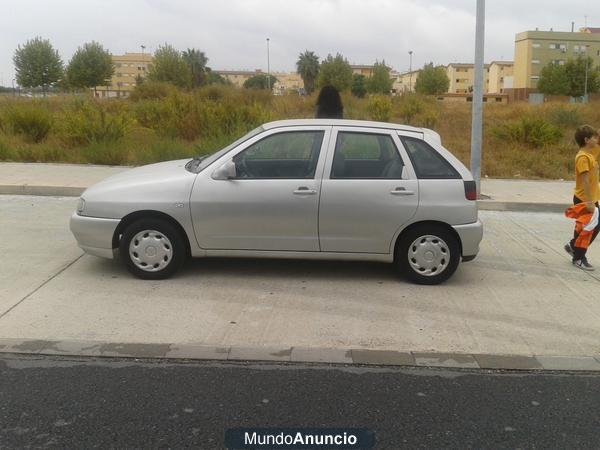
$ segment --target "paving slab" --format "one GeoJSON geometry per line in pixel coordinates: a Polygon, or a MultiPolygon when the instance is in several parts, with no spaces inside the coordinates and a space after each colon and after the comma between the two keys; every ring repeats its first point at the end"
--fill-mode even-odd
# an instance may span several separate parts
{"type": "Polygon", "coordinates": [[[538,370],[543,368],[542,364],[533,356],[512,355],[479,354],[480,355],[472,355],[481,369],[507,369],[530,370],[538,370]]]}
{"type": "Polygon", "coordinates": [[[479,365],[473,356],[465,354],[461,354],[453,353],[455,354],[443,353],[413,353],[416,366],[438,367],[461,368],[479,368],[479,365]]]}
{"type": "Polygon", "coordinates": [[[227,360],[258,361],[282,361],[287,362],[291,361],[292,348],[278,347],[274,346],[266,347],[231,347],[227,360]]]}
{"type": "Polygon", "coordinates": [[[413,355],[409,352],[402,352],[387,350],[378,350],[352,349],[352,359],[355,364],[384,365],[414,365],[415,361],[413,355]]]}
{"type": "Polygon", "coordinates": [[[536,356],[536,358],[545,370],[556,370],[579,371],[600,371],[600,362],[592,357],[562,356],[536,356]]]}
{"type": "Polygon", "coordinates": [[[291,362],[316,362],[353,364],[353,361],[350,349],[349,350],[338,348],[321,348],[299,347],[293,347],[291,355],[291,362]]]}
{"type": "Polygon", "coordinates": [[[72,263],[84,253],[78,247],[73,245],[73,237],[69,230],[69,219],[76,206],[76,200],[72,198],[53,198],[0,196],[0,229],[3,235],[1,248],[2,256],[0,260],[0,316],[72,263]]]}

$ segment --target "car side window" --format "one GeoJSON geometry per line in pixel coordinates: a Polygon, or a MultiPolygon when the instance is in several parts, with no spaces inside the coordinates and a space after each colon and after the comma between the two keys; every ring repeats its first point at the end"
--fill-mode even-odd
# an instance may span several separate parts
{"type": "Polygon", "coordinates": [[[357,132],[338,132],[331,174],[331,179],[401,179],[404,164],[391,136],[386,134],[363,133],[357,132]]]}
{"type": "Polygon", "coordinates": [[[236,177],[246,179],[310,179],[314,178],[324,134],[324,131],[292,131],[279,133],[268,136],[253,144],[233,158],[236,169],[236,177]]]}
{"type": "Polygon", "coordinates": [[[411,137],[401,136],[401,140],[407,151],[415,170],[416,174],[419,179],[461,179],[460,175],[452,165],[448,161],[426,142],[420,139],[411,137]]]}

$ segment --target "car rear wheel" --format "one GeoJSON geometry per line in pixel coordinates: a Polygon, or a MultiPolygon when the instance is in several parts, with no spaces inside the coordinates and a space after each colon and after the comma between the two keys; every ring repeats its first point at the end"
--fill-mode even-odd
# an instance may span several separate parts
{"type": "Polygon", "coordinates": [[[184,262],[186,254],[186,248],[182,237],[178,230],[167,221],[160,219],[141,219],[129,225],[125,230],[122,236],[119,247],[121,258],[130,272],[139,278],[153,280],[169,278],[184,262]]]}
{"type": "Polygon", "coordinates": [[[458,267],[460,256],[460,246],[456,237],[448,230],[441,226],[433,225],[427,225],[414,228],[402,235],[396,250],[395,261],[401,273],[414,283],[426,285],[433,285],[441,283],[451,277],[458,267]]]}

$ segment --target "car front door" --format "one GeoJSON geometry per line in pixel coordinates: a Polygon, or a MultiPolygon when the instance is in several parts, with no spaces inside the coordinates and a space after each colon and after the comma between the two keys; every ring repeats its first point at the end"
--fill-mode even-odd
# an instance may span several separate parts
{"type": "Polygon", "coordinates": [[[321,176],[324,164],[324,155],[332,127],[289,127],[267,131],[251,139],[216,162],[199,174],[191,194],[191,206],[194,229],[199,246],[206,249],[282,251],[319,251],[318,230],[318,210],[321,176]],[[214,179],[212,175],[220,166],[233,162],[236,174],[230,179],[214,179]]]}
{"type": "Polygon", "coordinates": [[[342,252],[386,254],[390,252],[393,239],[398,229],[416,213],[419,199],[418,182],[407,155],[396,133],[390,130],[344,127],[334,127],[333,131],[322,183],[319,213],[319,231],[321,252],[342,252]]]}

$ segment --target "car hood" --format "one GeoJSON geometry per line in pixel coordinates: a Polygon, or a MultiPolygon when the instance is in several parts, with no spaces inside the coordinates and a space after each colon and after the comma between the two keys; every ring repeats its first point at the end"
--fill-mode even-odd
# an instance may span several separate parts
{"type": "Polygon", "coordinates": [[[145,209],[160,210],[170,209],[175,204],[188,203],[192,185],[197,175],[186,170],[185,165],[190,159],[184,159],[147,165],[127,170],[112,176],[88,188],[82,195],[86,203],[83,215],[89,216],[111,218],[120,218],[132,211],[145,209]]]}

